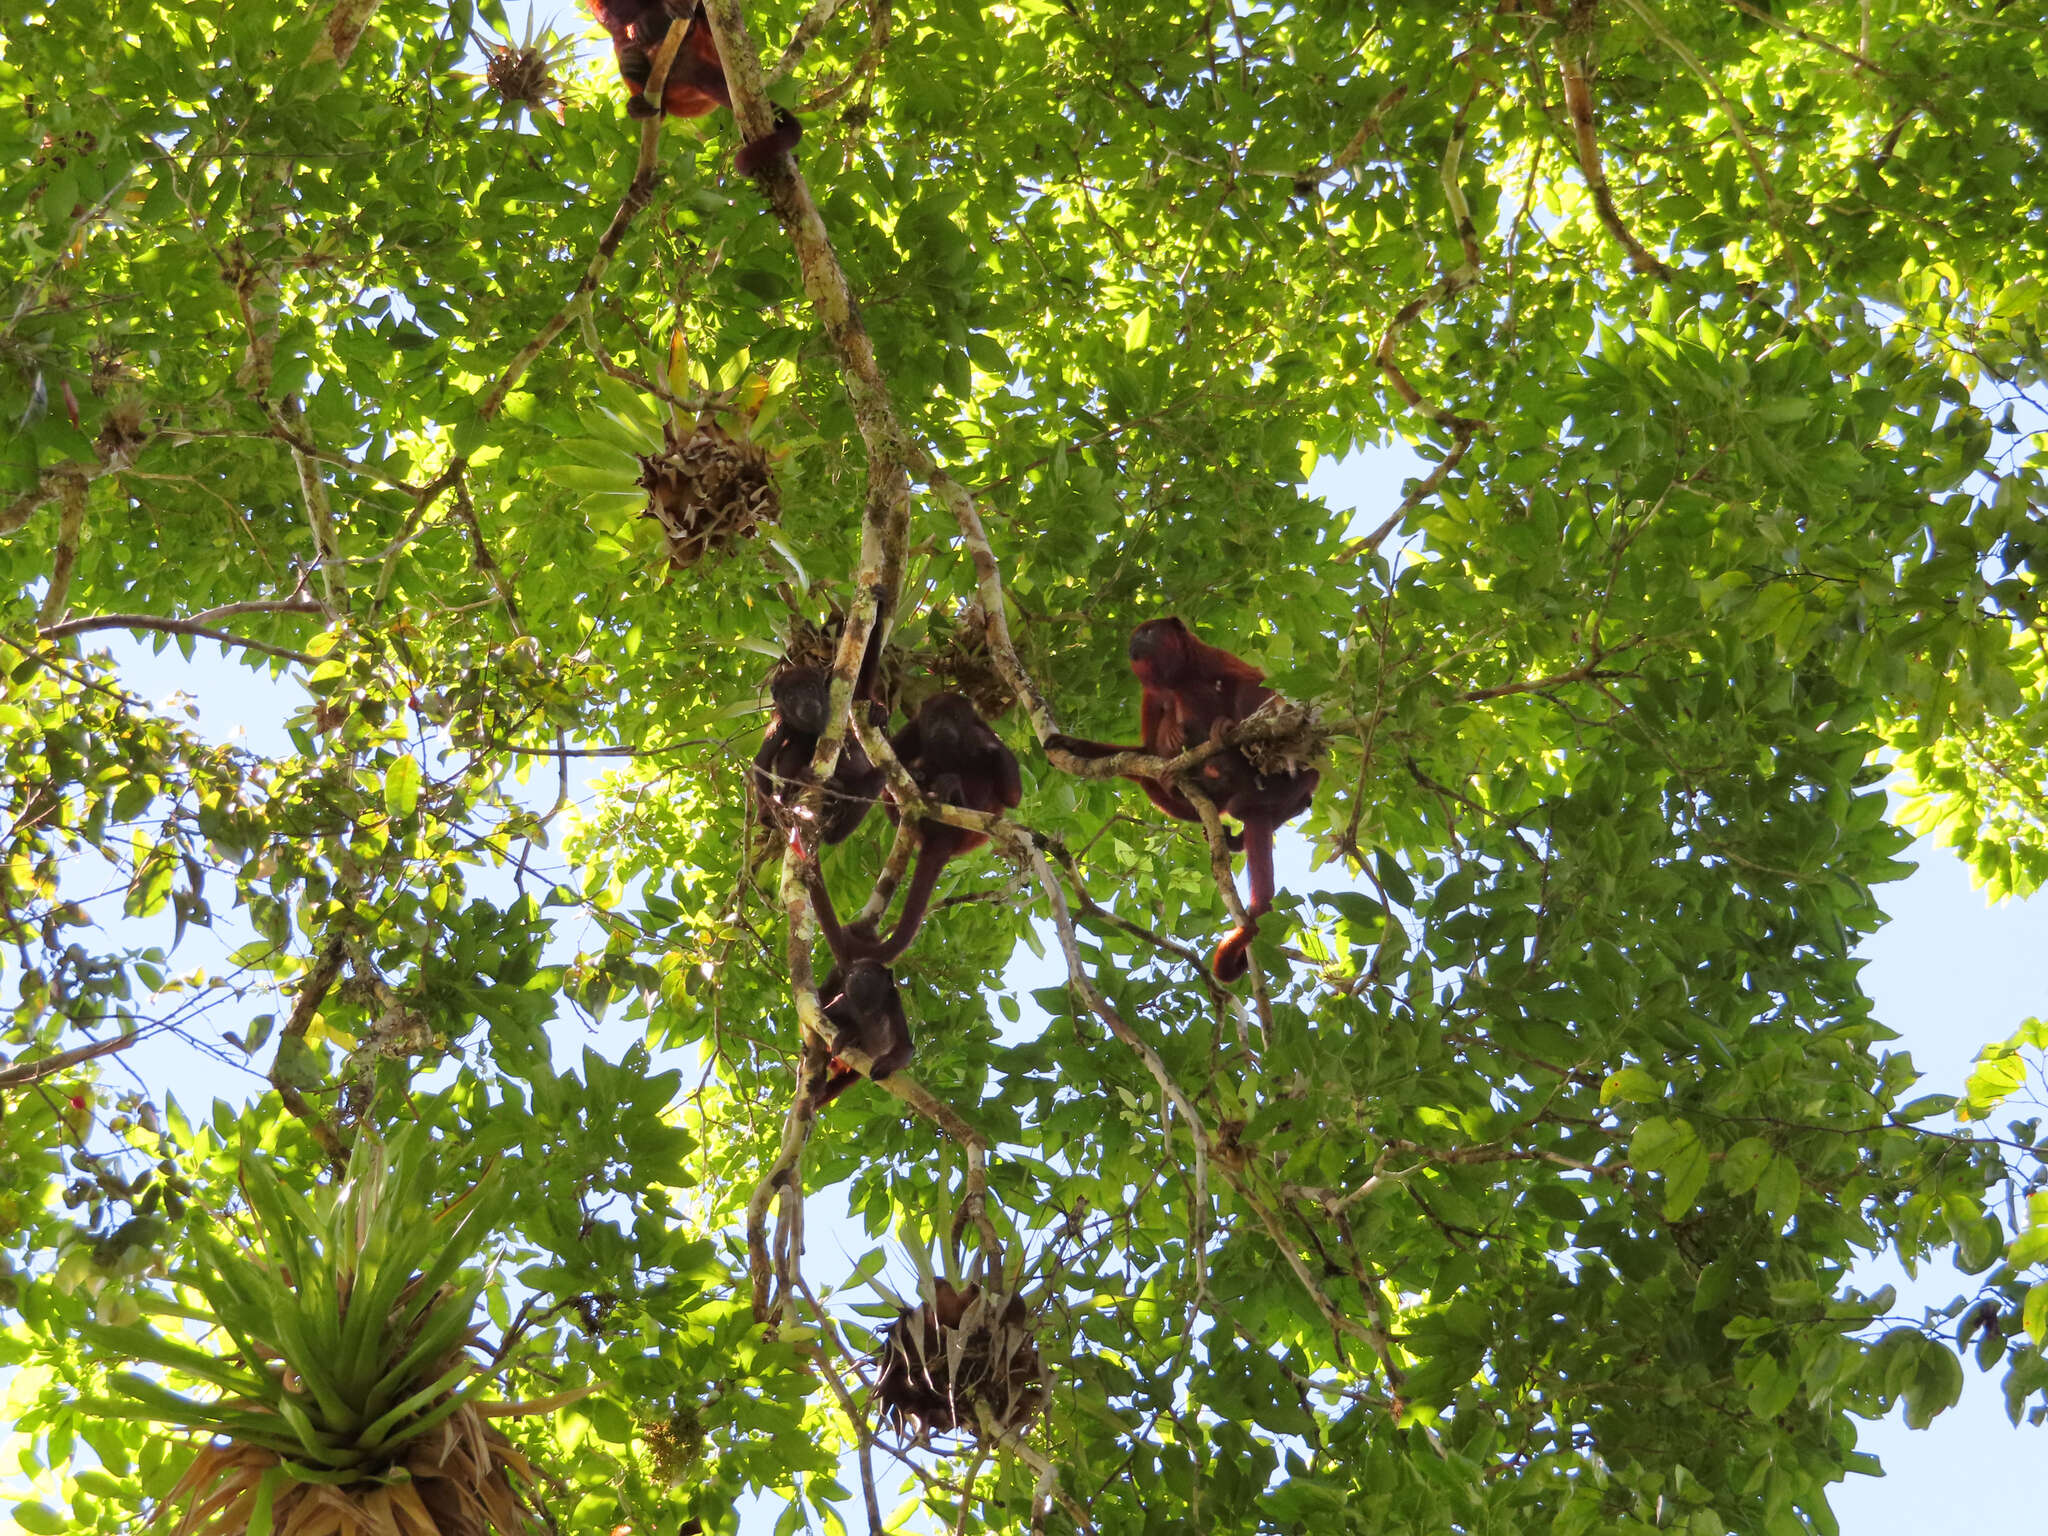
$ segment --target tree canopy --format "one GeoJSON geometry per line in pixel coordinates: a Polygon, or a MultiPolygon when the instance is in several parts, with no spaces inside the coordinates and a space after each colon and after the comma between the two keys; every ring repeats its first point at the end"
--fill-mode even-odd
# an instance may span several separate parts
{"type": "Polygon", "coordinates": [[[1855,957],[1907,841],[1881,785],[2004,893],[2048,878],[2043,369],[2048,42],[2035,12],[1997,0],[1501,0],[1497,5],[706,0],[734,110],[639,123],[596,29],[572,52],[471,0],[319,0],[310,7],[0,0],[4,836],[0,857],[0,1346],[36,1531],[126,1529],[157,1510],[219,1532],[732,1531],[744,1495],[788,1501],[781,1529],[1825,1533],[1861,1417],[1941,1412],[1973,1362],[2000,1373],[2015,1418],[2048,1410],[2048,1227],[2036,1122],[2009,1119],[2048,1026],[1992,1047],[1961,1098],[1923,1094],[1862,989],[1855,957]],[[1230,738],[1242,762],[1321,771],[1304,832],[1318,866],[1259,923],[1249,980],[1217,985],[1204,958],[1248,899],[1216,819],[1179,821],[1047,737],[1133,738],[1132,626],[1177,615],[1300,705],[1230,738]],[[991,840],[946,866],[928,922],[894,965],[916,1050],[904,1070],[817,1107],[835,1035],[807,868],[850,917],[950,815],[991,840]],[[749,777],[775,675],[832,669],[816,771],[868,750],[900,806],[833,847],[764,823],[749,777]],[[225,650],[295,700],[288,751],[218,745],[134,696],[106,641],[225,650]],[[965,694],[1019,759],[1021,803],[993,819],[935,809],[887,743],[934,692],[965,694]],[[1316,463],[1405,442],[1423,470],[1360,520],[1304,489],[1316,463]],[[1925,1318],[1852,1284],[1853,1264],[1953,1257],[1981,1288],[1925,1318]],[[152,1036],[219,1059],[220,1102],[183,1102],[121,1063],[152,1036]],[[804,1201],[825,1196],[873,1241],[848,1277],[805,1239],[804,1201]],[[781,104],[805,127],[794,159],[733,168],[781,104]],[[555,1049],[600,1016],[645,1034],[621,1059],[555,1049]],[[883,633],[874,713],[847,705],[869,637],[883,633]],[[1021,946],[1046,986],[1007,988],[1021,946]]]}

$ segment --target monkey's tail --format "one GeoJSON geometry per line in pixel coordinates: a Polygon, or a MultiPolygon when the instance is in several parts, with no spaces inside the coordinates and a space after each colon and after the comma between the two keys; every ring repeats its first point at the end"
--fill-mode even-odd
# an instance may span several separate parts
{"type": "Polygon", "coordinates": [[[821,1110],[830,1103],[852,1084],[860,1079],[860,1073],[847,1069],[834,1074],[820,1090],[813,1101],[814,1109],[821,1110]]]}
{"type": "Polygon", "coordinates": [[[1234,929],[1218,946],[1211,959],[1211,972],[1217,980],[1227,985],[1233,983],[1246,974],[1249,966],[1248,953],[1251,942],[1257,930],[1255,920],[1245,926],[1234,929]]]}

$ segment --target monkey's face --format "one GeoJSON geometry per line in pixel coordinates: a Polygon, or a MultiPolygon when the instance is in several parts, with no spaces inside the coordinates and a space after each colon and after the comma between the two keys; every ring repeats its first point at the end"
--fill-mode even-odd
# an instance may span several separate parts
{"type": "Polygon", "coordinates": [[[829,716],[829,676],[820,669],[812,667],[797,667],[780,672],[771,682],[771,693],[778,716],[788,728],[814,736],[824,734],[829,716]]]}
{"type": "Polygon", "coordinates": [[[918,722],[923,754],[927,756],[937,755],[954,762],[977,737],[983,726],[971,703],[961,695],[954,693],[941,693],[928,700],[919,713],[918,722]]]}
{"type": "Polygon", "coordinates": [[[1191,635],[1184,623],[1176,617],[1145,621],[1135,628],[1130,639],[1128,651],[1131,669],[1144,686],[1170,689],[1182,675],[1190,650],[1191,635]]]}
{"type": "Polygon", "coordinates": [[[896,985],[890,971],[877,961],[857,960],[849,967],[845,978],[843,996],[857,1017],[874,1018],[888,1008],[896,993],[896,985]]]}

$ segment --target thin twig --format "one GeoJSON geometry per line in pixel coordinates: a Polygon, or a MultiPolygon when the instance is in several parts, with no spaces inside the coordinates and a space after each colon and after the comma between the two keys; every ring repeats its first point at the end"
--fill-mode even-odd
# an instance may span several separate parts
{"type": "MultiPolygon", "coordinates": [[[[870,1524],[870,1536],[882,1536],[886,1529],[880,1509],[872,1459],[873,1436],[865,1418],[858,1410],[827,1348],[813,1346],[809,1352],[818,1365],[855,1436],[865,1505],[870,1524]]],[[[850,1357],[852,1352],[846,1348],[833,1321],[807,1283],[799,1281],[800,1293],[808,1304],[819,1329],[821,1340],[842,1355],[850,1357]]]]}
{"type": "MultiPolygon", "coordinates": [[[[328,490],[312,458],[295,447],[291,450],[300,485],[304,509],[313,537],[324,603],[329,614],[339,616],[348,612],[348,591],[335,580],[341,557],[328,490]]],[[[306,437],[302,413],[295,395],[288,394],[274,409],[274,419],[289,436],[306,437]]]]}
{"type": "Polygon", "coordinates": [[[1362,555],[1372,553],[1400,525],[1411,511],[1439,489],[1445,479],[1467,453],[1473,440],[1472,431],[1461,429],[1454,433],[1454,444],[1427,477],[1416,484],[1393,513],[1369,534],[1342,549],[1335,558],[1352,561],[1362,555]]]}
{"type": "Polygon", "coordinates": [[[138,1032],[132,1032],[105,1040],[91,1043],[29,1061],[18,1061],[0,1068],[0,1091],[40,1082],[90,1060],[124,1050],[144,1037],[138,1032]]]}
{"type": "MultiPolygon", "coordinates": [[[[1730,0],[1734,5],[1745,14],[1800,40],[1833,53],[1851,62],[1858,72],[1866,71],[1886,79],[1897,80],[1898,75],[1873,63],[1864,52],[1842,47],[1814,33],[1788,22],[1745,0],[1730,0]]],[[[1867,35],[1863,44],[1867,50],[1867,35]]],[[[1867,22],[1867,8],[1864,13],[1867,22]]]]}
{"type": "Polygon", "coordinates": [[[1383,96],[1353,136],[1332,160],[1332,169],[1346,170],[1363,150],[1366,141],[1380,133],[1385,116],[1407,96],[1409,87],[1403,84],[1394,87],[1383,96]]]}
{"type": "Polygon", "coordinates": [[[283,1068],[286,1050],[303,1048],[304,1035],[339,974],[346,952],[345,939],[339,935],[331,939],[303,980],[291,1012],[279,1036],[268,1079],[288,1111],[305,1125],[337,1172],[347,1169],[348,1151],[334,1127],[307,1102],[296,1086],[285,1078],[283,1068]]]}
{"type": "Polygon", "coordinates": [[[85,617],[61,623],[40,631],[41,638],[53,640],[85,632],[122,629],[141,630],[202,638],[307,665],[313,664],[315,658],[304,652],[252,639],[194,621],[139,614],[117,614],[85,617]]]}
{"type": "Polygon", "coordinates": [[[1768,215],[1774,225],[1782,223],[1785,211],[1776,191],[1767,163],[1747,132],[1743,115],[1722,89],[1718,80],[1691,49],[1666,28],[1641,0],[1622,0],[1652,34],[1694,74],[1718,104],[1726,121],[1749,161],[1763,193],[1768,215]]]}
{"type": "MultiPolygon", "coordinates": [[[[597,290],[629,227],[649,203],[658,178],[658,149],[664,116],[657,113],[642,124],[635,172],[627,190],[569,299],[558,309],[507,366],[477,411],[483,421],[493,418],[527,368],[545,352],[597,290]]],[[[660,101],[671,65],[688,28],[678,25],[670,27],[652,62],[647,94],[660,101]]]]}
{"type": "Polygon", "coordinates": [[[510,581],[491,550],[467,487],[466,474],[458,474],[453,488],[456,510],[468,534],[477,567],[484,572],[505,608],[508,624],[514,635],[524,637],[526,633],[510,581]]]}
{"type": "Polygon", "coordinates": [[[764,84],[772,86],[787,76],[802,58],[810,43],[820,35],[840,8],[842,0],[816,0],[798,24],[778,61],[765,77],[764,84]]]}
{"type": "Polygon", "coordinates": [[[324,611],[320,604],[309,597],[301,595],[286,599],[238,601],[216,606],[191,616],[191,622],[202,623],[246,613],[271,613],[309,615],[321,615],[324,611]]]}

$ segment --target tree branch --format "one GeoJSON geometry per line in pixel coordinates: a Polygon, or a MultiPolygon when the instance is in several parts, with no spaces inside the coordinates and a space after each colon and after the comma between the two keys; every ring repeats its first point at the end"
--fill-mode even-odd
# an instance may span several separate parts
{"type": "Polygon", "coordinates": [[[148,631],[206,639],[311,666],[315,658],[301,651],[248,638],[192,620],[137,614],[116,614],[85,617],[54,625],[40,631],[41,638],[52,640],[87,632],[124,629],[148,631]]]}
{"type": "MultiPolygon", "coordinates": [[[[1586,65],[1587,53],[1590,47],[1592,0],[1573,0],[1567,23],[1553,40],[1553,52],[1558,64],[1580,168],[1603,224],[1624,248],[1633,270],[1669,280],[1670,269],[1644,247],[1621,219],[1604,170],[1596,128],[1594,100],[1586,65]]],[[[1555,23],[1553,0],[1535,0],[1540,15],[1555,23]]]]}
{"type": "Polygon", "coordinates": [[[46,626],[60,620],[66,608],[85,518],[87,485],[81,477],[71,476],[64,479],[60,491],[60,520],[50,579],[39,613],[38,623],[46,626]]]}
{"type": "MultiPolygon", "coordinates": [[[[494,417],[524,372],[556,339],[597,290],[629,227],[649,202],[658,179],[658,150],[664,116],[658,113],[642,123],[635,173],[619,206],[569,299],[558,309],[507,366],[478,409],[479,418],[487,421],[494,417]]],[[[653,59],[646,94],[656,101],[661,99],[669,71],[687,28],[672,25],[653,59]]]]}
{"type": "Polygon", "coordinates": [[[90,1060],[127,1049],[143,1037],[139,1032],[131,1032],[105,1040],[91,1043],[29,1061],[17,1061],[0,1068],[0,1091],[40,1082],[90,1060]]]}
{"type": "Polygon", "coordinates": [[[281,1033],[267,1079],[288,1111],[306,1126],[336,1171],[346,1171],[349,1153],[332,1124],[309,1105],[297,1087],[285,1078],[282,1065],[287,1047],[294,1044],[303,1045],[304,1035],[339,974],[346,951],[345,939],[337,935],[330,941],[303,980],[291,1012],[281,1033]]]}

